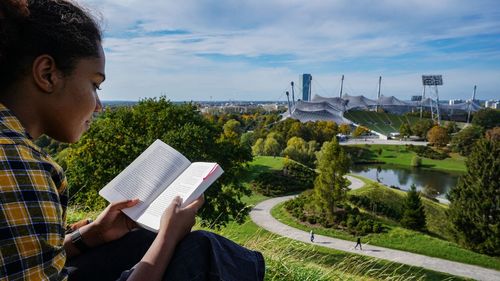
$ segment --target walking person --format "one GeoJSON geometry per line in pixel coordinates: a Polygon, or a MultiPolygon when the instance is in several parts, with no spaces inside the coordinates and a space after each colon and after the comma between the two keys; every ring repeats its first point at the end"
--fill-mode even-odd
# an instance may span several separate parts
{"type": "Polygon", "coordinates": [[[360,250],[362,250],[361,239],[358,235],[357,240],[357,244],[356,244],[354,249],[358,249],[357,248],[359,244],[360,250]]]}
{"type": "Polygon", "coordinates": [[[311,230],[310,233],[310,241],[313,242],[314,242],[314,238],[315,239],[313,230],[311,230]]]}
{"type": "Polygon", "coordinates": [[[77,142],[90,125],[94,113],[101,111],[102,105],[97,93],[105,79],[105,59],[100,28],[91,14],[71,0],[0,0],[0,234],[0,280],[149,280],[218,280],[263,281],[265,268],[262,254],[247,249],[219,235],[204,231],[192,231],[197,211],[202,207],[204,200],[202,196],[189,205],[181,208],[182,198],[176,197],[162,215],[159,232],[155,233],[142,229],[120,210],[139,204],[139,200],[132,198],[112,203],[93,221],[81,226],[68,236],[64,233],[69,188],[65,172],[49,155],[33,142],[43,134],[62,142],[72,143],[77,142]]]}

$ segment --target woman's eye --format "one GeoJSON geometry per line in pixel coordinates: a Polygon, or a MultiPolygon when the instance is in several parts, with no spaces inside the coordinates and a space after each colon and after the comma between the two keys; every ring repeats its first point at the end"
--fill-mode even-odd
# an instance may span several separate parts
{"type": "Polygon", "coordinates": [[[98,84],[94,84],[94,88],[97,90],[101,90],[100,86],[98,84]]]}

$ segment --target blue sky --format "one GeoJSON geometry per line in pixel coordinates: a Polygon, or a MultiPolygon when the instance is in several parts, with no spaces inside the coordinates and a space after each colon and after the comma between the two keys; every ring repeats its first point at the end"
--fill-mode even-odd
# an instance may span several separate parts
{"type": "Polygon", "coordinates": [[[104,45],[107,58],[107,80],[102,86],[101,98],[105,100],[132,100],[163,95],[174,101],[193,100],[286,100],[285,91],[290,90],[290,81],[301,87],[301,73],[309,73],[313,75],[312,93],[324,96],[338,96],[341,76],[345,75],[344,90],[349,94],[376,97],[378,77],[382,76],[382,94],[407,99],[412,95],[419,95],[422,91],[421,74],[442,74],[444,83],[439,89],[441,99],[459,98],[470,99],[474,85],[478,86],[477,97],[481,99],[500,99],[500,5],[498,0],[352,0],[348,1],[288,0],[184,0],[180,1],[158,0],[83,0],[79,2],[99,15],[104,31],[104,45]]]}

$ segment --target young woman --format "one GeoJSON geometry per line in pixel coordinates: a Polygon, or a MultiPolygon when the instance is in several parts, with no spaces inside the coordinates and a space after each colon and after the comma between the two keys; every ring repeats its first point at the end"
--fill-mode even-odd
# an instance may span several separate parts
{"type": "Polygon", "coordinates": [[[156,234],[138,228],[120,210],[137,204],[136,200],[112,203],[91,223],[80,228],[71,235],[64,235],[67,198],[67,182],[62,169],[32,141],[43,134],[64,142],[76,142],[90,125],[93,113],[102,109],[96,92],[105,79],[105,58],[101,44],[101,30],[88,12],[69,0],[0,0],[0,280],[162,280],[262,280],[264,275],[264,262],[261,253],[248,250],[224,238],[208,232],[199,231],[191,232],[197,210],[203,205],[203,197],[184,208],[180,208],[181,200],[176,198],[162,216],[160,231],[156,234]]]}

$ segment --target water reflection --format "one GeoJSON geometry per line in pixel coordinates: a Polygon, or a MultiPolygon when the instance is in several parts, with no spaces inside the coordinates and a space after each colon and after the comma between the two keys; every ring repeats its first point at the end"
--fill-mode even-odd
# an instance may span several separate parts
{"type": "Polygon", "coordinates": [[[351,168],[351,172],[358,175],[377,181],[389,186],[393,185],[405,190],[411,189],[410,188],[413,183],[417,186],[417,190],[422,190],[426,185],[435,188],[442,197],[453,187],[456,186],[460,173],[447,172],[443,171],[414,168],[407,168],[399,166],[383,165],[356,165],[351,168]]]}

